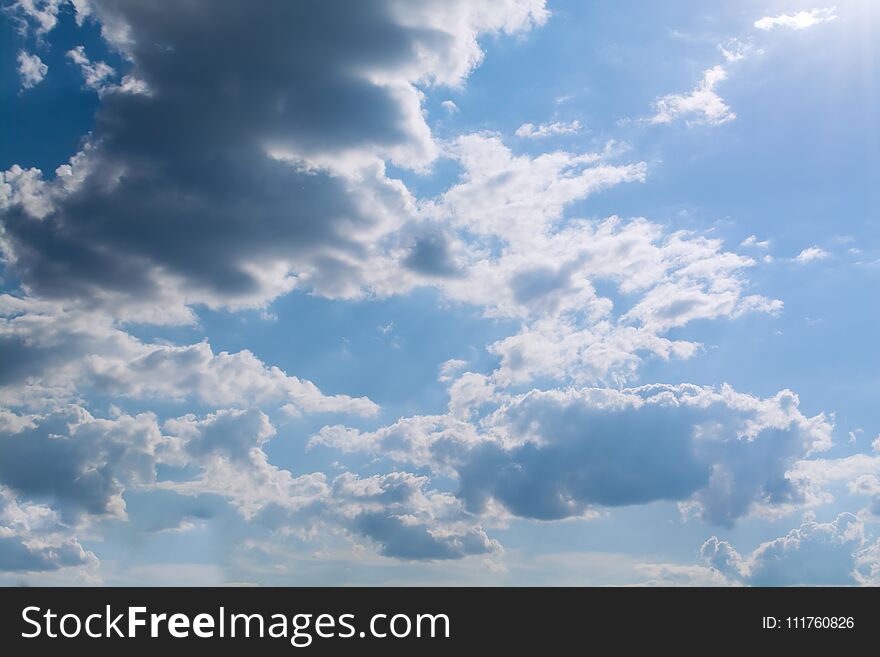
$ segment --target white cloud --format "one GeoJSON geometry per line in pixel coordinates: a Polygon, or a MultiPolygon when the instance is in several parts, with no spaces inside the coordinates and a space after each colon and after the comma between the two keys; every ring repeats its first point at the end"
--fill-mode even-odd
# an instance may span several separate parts
{"type": "MultiPolygon", "coordinates": [[[[47,186],[42,177],[42,172],[36,168],[24,169],[17,164],[12,166],[9,170],[0,172],[0,209],[19,204],[30,216],[40,219],[48,215],[52,210],[52,196],[50,192],[53,188],[47,186]]],[[[4,247],[1,235],[0,237],[0,248],[4,247]]]]}
{"type": "MultiPolygon", "coordinates": [[[[764,400],[723,387],[564,388],[521,393],[535,379],[553,379],[567,385],[621,384],[635,377],[642,358],[690,358],[703,346],[674,332],[697,319],[736,318],[747,312],[778,313],[782,303],[751,292],[743,272],[756,263],[703,234],[670,230],[645,218],[572,218],[571,206],[613,186],[647,179],[645,162],[617,162],[624,149],[611,143],[603,152],[514,153],[497,134],[480,133],[436,143],[422,113],[424,90],[437,85],[460,86],[482,57],[481,34],[524,32],[547,19],[543,1],[390,3],[380,26],[405,45],[397,55],[359,42],[318,73],[321,90],[305,108],[277,95],[278,81],[300,82],[301,71],[282,68],[264,79],[266,52],[297,52],[288,37],[248,61],[243,51],[214,71],[216,25],[204,25],[200,2],[186,4],[174,33],[160,11],[97,0],[94,6],[106,37],[133,66],[130,76],[88,58],[82,45],[67,54],[103,101],[112,131],[100,133],[52,179],[16,165],[0,175],[1,246],[8,270],[23,277],[22,297],[0,296],[0,345],[5,363],[0,402],[19,411],[0,409],[0,478],[11,494],[51,501],[27,513],[57,513],[61,523],[125,517],[125,491],[220,499],[281,541],[343,536],[359,549],[361,539],[385,557],[434,560],[501,553],[484,528],[516,516],[547,519],[592,516],[594,508],[674,500],[711,522],[728,524],[743,516],[806,506],[817,495],[818,477],[795,476],[801,463],[830,445],[831,422],[822,415],[806,418],[789,390],[764,400]],[[266,447],[276,436],[276,418],[323,411],[375,415],[378,408],[370,399],[325,394],[311,383],[263,362],[249,350],[216,353],[207,341],[188,344],[143,341],[122,328],[126,322],[195,324],[195,308],[259,308],[295,288],[332,298],[382,297],[421,287],[436,287],[444,302],[466,303],[519,326],[487,347],[499,364],[492,372],[469,372],[461,359],[444,362],[438,376],[449,388],[448,413],[407,417],[374,431],[326,426],[310,443],[347,451],[364,451],[424,469],[419,474],[299,474],[271,463],[266,447]],[[421,201],[386,171],[386,161],[422,172],[438,156],[462,165],[461,180],[435,198],[421,201]],[[167,420],[152,412],[87,410],[90,398],[165,409],[188,403],[167,420]],[[367,103],[335,128],[324,107],[350,95],[367,103]],[[425,473],[451,477],[460,485],[456,494],[435,490],[425,473]],[[203,129],[221,166],[204,161],[203,129]],[[131,221],[132,234],[119,237],[119,212],[131,221]],[[143,95],[115,104],[106,94],[119,92],[143,95]],[[186,48],[155,49],[186,34],[186,48]]],[[[716,91],[727,69],[710,68],[693,93],[659,98],[655,124],[684,118],[718,125],[735,117],[716,91]]],[[[649,563],[641,569],[653,582],[718,581],[716,570],[649,563]]],[[[537,138],[578,132],[576,121],[521,125],[517,137],[537,138]]],[[[22,1],[45,32],[53,27],[58,5],[22,1]]],[[[730,63],[746,57],[747,44],[730,42],[721,48],[730,63]]],[[[264,26],[259,13],[242,4],[236,18],[264,26]]],[[[12,537],[21,544],[39,533],[25,527],[12,537]]],[[[857,480],[860,492],[877,488],[866,475],[857,480]]],[[[751,235],[742,247],[768,248],[751,235]]],[[[361,30],[357,20],[335,28],[361,30]]]]}
{"type": "Polygon", "coordinates": [[[102,61],[92,62],[85,53],[84,46],[80,45],[70,50],[66,53],[67,57],[80,68],[85,85],[89,88],[102,93],[109,85],[109,81],[116,76],[116,71],[110,66],[102,61]]]}
{"type": "Polygon", "coordinates": [[[726,41],[718,46],[725,60],[731,63],[742,61],[753,53],[762,54],[763,50],[756,49],[751,40],[744,40],[733,38],[726,41]]]}
{"type": "Polygon", "coordinates": [[[214,406],[244,406],[254,404],[282,405],[286,413],[341,412],[372,415],[378,408],[371,400],[340,395],[325,396],[312,382],[288,375],[277,367],[267,366],[249,351],[215,353],[207,342],[181,346],[159,343],[146,343],[113,326],[109,318],[94,313],[63,310],[52,304],[0,294],[0,345],[9,351],[7,362],[9,375],[0,389],[0,402],[10,405],[37,408],[53,407],[77,399],[78,395],[96,393],[115,397],[146,399],[191,400],[214,406]]]}
{"type": "Polygon", "coordinates": [[[32,22],[36,27],[37,34],[41,35],[50,31],[56,26],[59,9],[68,0],[14,0],[8,9],[20,22],[21,31],[27,31],[28,21],[32,22]]]}
{"type": "Polygon", "coordinates": [[[18,72],[21,79],[22,89],[28,89],[33,88],[43,80],[48,71],[48,66],[35,54],[30,54],[23,50],[20,50],[17,55],[18,67],[18,72]]]}
{"type": "Polygon", "coordinates": [[[638,582],[637,586],[658,586],[665,587],[676,586],[699,587],[709,587],[730,586],[732,582],[717,570],[713,568],[701,566],[661,563],[644,563],[635,565],[635,571],[649,579],[638,582]]]}
{"type": "Polygon", "coordinates": [[[443,100],[441,106],[450,114],[454,114],[459,112],[459,109],[455,102],[451,100],[443,100]]]}
{"type": "MultiPolygon", "coordinates": [[[[422,171],[438,156],[438,148],[423,113],[424,86],[460,86],[484,55],[478,40],[485,34],[515,34],[544,23],[548,16],[543,0],[507,0],[500,2],[387,3],[384,10],[330,21],[332,37],[347,45],[323,62],[326,70],[305,72],[297,63],[308,49],[306,21],[283,3],[256,11],[242,3],[230,10],[227,23],[205,27],[202,15],[208,4],[191,3],[177,17],[173,29],[153,11],[141,12],[126,4],[96,0],[87,4],[111,46],[120,52],[131,72],[122,77],[105,62],[91,61],[81,45],[67,54],[82,69],[85,84],[103,95],[126,92],[138,96],[127,103],[102,102],[111,115],[92,132],[84,158],[93,205],[86,219],[52,181],[45,181],[41,217],[55,216],[39,228],[66,242],[88,224],[92,226],[80,249],[61,247],[69,262],[45,267],[36,262],[49,257],[42,247],[27,244],[29,208],[4,189],[4,258],[21,274],[35,277],[23,283],[37,295],[54,288],[56,297],[84,299],[126,321],[165,322],[191,317],[194,303],[225,309],[259,308],[296,287],[334,298],[352,298],[410,290],[409,273],[393,272],[402,265],[385,251],[404,237],[396,232],[415,217],[415,201],[402,182],[386,176],[385,162],[422,171]],[[250,36],[283,15],[304,31],[304,38],[255,39],[244,55],[220,64],[214,45],[232,30],[246,30],[250,36]],[[303,105],[292,98],[278,104],[277,85],[312,84],[323,93],[303,105]],[[236,196],[251,199],[250,208],[235,207],[217,197],[231,179],[251,189],[236,196]],[[138,225],[156,239],[129,240],[114,230],[122,206],[133,229],[138,225]],[[213,148],[228,165],[212,173],[200,156],[202,147],[213,148]],[[240,94],[203,73],[216,65],[221,76],[249,87],[240,94]],[[364,20],[376,21],[368,40],[351,39],[352,32],[363,34],[364,20]],[[267,72],[267,56],[283,64],[283,71],[267,72]],[[202,171],[199,176],[176,176],[181,167],[202,171]],[[202,131],[208,114],[217,129],[202,131]],[[290,198],[279,200],[276,189],[286,189],[290,198]],[[176,258],[166,244],[181,244],[176,258]],[[110,273],[123,266],[126,277],[110,273]],[[164,48],[179,38],[187,43],[164,48]],[[271,116],[256,116],[272,106],[271,116]],[[287,180],[280,188],[270,181],[287,180]],[[186,87],[191,93],[169,92],[186,87]],[[65,269],[62,279],[51,275],[65,269]],[[97,266],[105,274],[91,275],[97,266]],[[162,58],[152,56],[162,47],[162,58]]],[[[319,22],[327,10],[317,5],[309,9],[319,22]]]]}
{"type": "Polygon", "coordinates": [[[460,136],[447,146],[447,154],[461,164],[464,169],[461,182],[447,190],[436,200],[423,204],[421,212],[436,221],[449,221],[454,225],[482,235],[498,235],[508,242],[522,243],[544,233],[551,223],[559,220],[565,206],[605,189],[626,182],[643,182],[647,173],[645,162],[622,165],[611,165],[604,162],[611,153],[575,153],[556,151],[535,156],[514,155],[497,134],[481,133],[460,136]]]}
{"type": "Polygon", "coordinates": [[[502,361],[493,383],[505,386],[543,376],[585,383],[610,380],[620,384],[634,374],[641,352],[665,358],[693,356],[700,348],[696,342],[666,340],[663,333],[697,319],[734,318],[748,312],[779,313],[782,302],[746,293],[747,283],[741,273],[756,263],[751,258],[723,251],[721,241],[682,231],[669,234],[660,226],[642,218],[626,221],[613,217],[601,221],[567,217],[568,206],[614,185],[645,180],[645,163],[611,164],[619,149],[612,143],[601,153],[550,152],[533,157],[513,154],[496,134],[475,134],[460,137],[446,147],[449,154],[463,165],[462,180],[438,197],[419,205],[422,221],[433,226],[455,227],[459,232],[443,239],[448,261],[456,261],[448,276],[430,281],[446,298],[483,308],[487,316],[523,320],[520,331],[489,346],[502,361]],[[609,284],[625,297],[619,308],[609,297],[596,294],[598,284],[609,284]]]}
{"type": "Polygon", "coordinates": [[[795,14],[782,14],[774,16],[767,16],[755,21],[754,26],[761,30],[767,31],[779,27],[797,30],[805,29],[818,24],[832,21],[837,18],[836,7],[818,8],[807,11],[801,11],[795,14]]]}
{"type": "Polygon", "coordinates": [[[752,585],[765,586],[869,585],[876,585],[880,571],[880,541],[871,545],[865,536],[865,526],[854,514],[841,513],[831,522],[822,523],[810,519],[781,537],[763,543],[748,555],[743,556],[727,542],[713,536],[702,545],[701,553],[705,561],[714,569],[733,580],[752,585]]]}
{"type": "Polygon", "coordinates": [[[63,568],[92,568],[98,563],[94,553],[84,549],[79,541],[61,521],[56,512],[46,505],[20,501],[8,487],[0,485],[0,571],[26,573],[53,571],[63,568]]]}
{"type": "Polygon", "coordinates": [[[517,137],[533,139],[542,138],[557,135],[575,134],[580,131],[582,126],[578,120],[570,122],[560,122],[544,123],[537,125],[530,123],[524,123],[517,129],[515,133],[517,137]]]}
{"type": "Polygon", "coordinates": [[[770,244],[769,240],[759,240],[755,235],[751,235],[745,239],[741,242],[740,246],[745,247],[753,247],[761,249],[765,249],[769,248],[770,244]]]}
{"type": "Polygon", "coordinates": [[[686,118],[691,117],[693,121],[714,125],[720,125],[736,119],[736,115],[721,97],[716,92],[717,85],[727,79],[727,72],[724,67],[719,65],[705,71],[702,79],[692,92],[685,94],[672,94],[661,97],[655,103],[656,114],[649,119],[649,123],[658,124],[670,123],[679,118],[686,118]]]}
{"type": "Polygon", "coordinates": [[[785,475],[796,461],[831,447],[831,424],[823,414],[808,418],[799,411],[797,395],[785,390],[766,400],[740,393],[727,386],[715,389],[683,384],[679,386],[655,385],[617,391],[605,388],[535,390],[515,396],[496,391],[476,396],[479,404],[493,403],[473,422],[450,401],[450,414],[405,418],[371,433],[338,426],[324,427],[309,444],[329,446],[346,452],[367,451],[456,479],[458,495],[470,512],[493,515],[499,504],[512,515],[549,520],[593,514],[595,508],[642,504],[658,500],[678,500],[707,521],[727,525],[750,513],[763,513],[765,508],[789,510],[805,503],[809,491],[794,484],[785,475]]]}
{"type": "Polygon", "coordinates": [[[441,364],[438,380],[441,382],[451,382],[454,378],[454,374],[462,369],[467,365],[466,361],[459,359],[450,359],[441,364]]]}
{"type": "Polygon", "coordinates": [[[803,250],[795,257],[795,261],[803,264],[818,260],[822,260],[830,257],[830,253],[817,246],[811,246],[803,250]]]}
{"type": "Polygon", "coordinates": [[[132,416],[120,413],[113,417],[105,419],[95,417],[80,406],[71,406],[43,415],[31,416],[29,424],[19,431],[0,433],[0,481],[20,495],[33,499],[47,500],[65,523],[75,527],[83,516],[125,518],[124,492],[127,488],[150,484],[155,481],[157,465],[163,452],[170,448],[170,440],[161,434],[154,413],[144,413],[132,416]]]}
{"type": "MultiPolygon", "coordinates": [[[[476,519],[467,514],[455,496],[429,489],[427,478],[397,471],[365,478],[346,472],[330,481],[322,472],[293,476],[290,471],[271,464],[262,446],[277,433],[265,413],[254,409],[225,409],[200,417],[190,414],[160,423],[151,412],[134,416],[119,413],[107,419],[96,418],[82,408],[72,406],[61,412],[32,418],[20,432],[0,434],[0,512],[0,570],[44,570],[93,564],[95,557],[83,549],[64,527],[87,527],[92,520],[104,518],[127,519],[124,493],[131,489],[142,493],[164,491],[194,497],[209,495],[227,500],[247,522],[257,522],[282,536],[296,535],[319,544],[341,532],[354,541],[365,536],[383,556],[416,560],[457,559],[468,555],[500,552],[501,545],[488,537],[476,519]],[[54,507],[17,503],[15,493],[50,500],[54,507]],[[178,473],[168,480],[159,476],[158,466],[166,465],[178,473]]],[[[186,520],[187,504],[175,506],[180,520],[186,520]]],[[[181,523],[166,519],[170,528],[181,523]]]]}

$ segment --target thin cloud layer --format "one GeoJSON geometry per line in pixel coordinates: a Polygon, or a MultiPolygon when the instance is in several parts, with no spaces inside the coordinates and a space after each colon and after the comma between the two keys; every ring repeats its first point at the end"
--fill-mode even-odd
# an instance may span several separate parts
{"type": "Polygon", "coordinates": [[[45,77],[48,71],[48,67],[37,54],[28,53],[24,50],[20,50],[17,55],[18,69],[18,73],[21,79],[22,90],[31,89],[41,82],[45,77]]]}

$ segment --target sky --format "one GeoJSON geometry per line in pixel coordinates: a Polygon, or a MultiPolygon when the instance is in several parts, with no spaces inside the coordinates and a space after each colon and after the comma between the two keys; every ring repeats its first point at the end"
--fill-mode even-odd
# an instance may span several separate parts
{"type": "Polygon", "coordinates": [[[0,32],[0,584],[508,585],[876,585],[880,583],[880,359],[876,336],[880,312],[880,4],[870,0],[748,0],[704,2],[489,0],[243,1],[3,0],[0,32]]]}

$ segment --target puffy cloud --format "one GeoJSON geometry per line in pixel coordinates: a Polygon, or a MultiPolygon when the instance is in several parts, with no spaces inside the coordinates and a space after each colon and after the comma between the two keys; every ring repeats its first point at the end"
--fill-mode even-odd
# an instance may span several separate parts
{"type": "Polygon", "coordinates": [[[334,503],[342,515],[348,517],[351,530],[360,533],[378,544],[382,555],[406,559],[425,560],[458,559],[466,556],[499,552],[502,548],[497,541],[490,539],[482,528],[464,515],[459,502],[452,495],[424,490],[427,479],[406,473],[394,472],[362,479],[346,472],[333,482],[334,503]]]}
{"type": "MultiPolygon", "coordinates": [[[[420,560],[453,559],[501,550],[454,496],[427,488],[428,478],[397,472],[365,478],[346,472],[331,481],[322,472],[297,476],[270,463],[263,447],[276,433],[267,415],[256,409],[225,409],[200,417],[188,414],[162,423],[151,413],[132,416],[119,413],[107,419],[96,418],[80,407],[71,407],[62,412],[24,418],[0,426],[0,570],[39,570],[92,563],[96,558],[81,548],[66,528],[100,518],[126,518],[125,491],[134,490],[143,493],[167,491],[186,496],[214,496],[227,500],[247,521],[259,523],[278,535],[289,532],[320,542],[323,533],[367,538],[384,556],[420,560]],[[48,500],[51,506],[17,503],[15,495],[48,500]],[[165,466],[165,476],[158,475],[159,465],[165,466]]],[[[174,504],[180,520],[186,520],[190,504],[174,504]]],[[[176,527],[175,518],[166,518],[161,527],[176,527]]]]}
{"type": "Polygon", "coordinates": [[[787,28],[795,30],[805,29],[821,23],[829,22],[837,19],[836,7],[818,8],[807,11],[801,11],[794,14],[782,14],[774,16],[767,16],[755,21],[754,25],[757,29],[768,31],[778,27],[787,28]]]}
{"type": "MultiPolygon", "coordinates": [[[[56,26],[60,8],[68,3],[68,0],[15,0],[4,8],[13,18],[17,20],[21,31],[26,32],[32,23],[38,36],[44,35],[56,26]]],[[[79,13],[81,7],[85,7],[86,3],[81,0],[72,3],[77,9],[77,20],[81,20],[79,13]]],[[[82,10],[87,13],[87,9],[82,10]]]]}
{"type": "Polygon", "coordinates": [[[441,364],[440,369],[440,373],[438,379],[441,382],[451,382],[454,378],[454,374],[462,369],[467,365],[466,361],[459,359],[450,359],[441,364]]]}
{"type": "Polygon", "coordinates": [[[648,563],[635,565],[635,571],[649,578],[638,583],[639,586],[660,586],[664,587],[677,586],[709,586],[713,587],[728,586],[732,583],[718,571],[710,567],[689,565],[661,563],[648,563]]]}
{"type": "Polygon", "coordinates": [[[90,567],[97,563],[95,555],[84,548],[51,508],[45,505],[20,501],[8,488],[0,485],[0,572],[38,572],[51,571],[67,567],[90,567]]]}
{"type": "Polygon", "coordinates": [[[670,123],[681,117],[692,117],[695,122],[704,123],[712,125],[720,125],[736,119],[736,115],[716,91],[717,85],[727,79],[727,72],[725,68],[719,65],[705,71],[702,79],[694,89],[689,94],[672,94],[661,97],[655,103],[656,114],[648,120],[656,125],[670,123]]]}
{"type": "Polygon", "coordinates": [[[542,1],[397,3],[392,1],[352,2],[342,11],[317,4],[274,2],[267,4],[194,2],[174,9],[175,21],[168,21],[165,6],[119,0],[97,0],[88,4],[107,38],[130,61],[130,85],[105,86],[111,73],[76,48],[69,56],[83,67],[87,84],[105,90],[83,160],[84,177],[77,189],[62,189],[58,178],[44,182],[44,206],[35,214],[14,196],[2,211],[3,250],[10,266],[30,292],[49,298],[98,300],[123,316],[136,306],[182,309],[196,302],[213,307],[257,307],[299,285],[331,296],[358,296],[369,286],[372,265],[384,250],[383,240],[414,214],[414,202],[402,184],[385,176],[383,160],[419,169],[435,158],[438,151],[422,114],[420,85],[459,85],[483,55],[476,38],[486,32],[515,33],[546,20],[542,1]],[[123,93],[135,85],[151,93],[123,93]]]}
{"type": "Polygon", "coordinates": [[[154,10],[119,1],[94,5],[107,37],[132,60],[132,75],[156,94],[105,93],[90,146],[53,180],[43,181],[38,171],[9,170],[6,180],[3,251],[30,294],[106,309],[121,321],[191,322],[193,303],[233,309],[260,305],[296,287],[335,297],[404,292],[421,285],[438,286],[446,298],[483,307],[487,315],[524,319],[522,331],[489,347],[502,361],[494,383],[508,385],[556,372],[582,383],[630,378],[642,355],[688,357],[700,350],[696,343],[670,340],[660,333],[693,320],[780,309],[781,303],[743,294],[738,270],[751,265],[750,259],[720,252],[719,243],[678,233],[665,237],[658,226],[645,222],[565,220],[566,207],[610,186],[645,180],[646,163],[614,164],[618,149],[611,145],[602,153],[549,152],[535,157],[514,155],[496,134],[465,135],[444,146],[443,153],[463,166],[462,181],[433,200],[418,203],[401,183],[388,179],[379,157],[417,168],[433,157],[435,146],[418,110],[411,117],[404,97],[419,84],[458,84],[482,57],[475,37],[483,31],[517,32],[547,18],[540,3],[394,5],[370,14],[365,31],[357,9],[328,25],[322,42],[345,42],[324,65],[324,74],[294,64],[312,36],[260,44],[258,49],[293,50],[289,58],[246,56],[218,62],[216,45],[246,26],[297,18],[307,9],[284,7],[246,11],[229,4],[208,29],[184,29],[199,18],[196,2],[171,26],[154,10]],[[621,292],[645,295],[633,308],[614,310],[611,300],[595,293],[594,280],[615,281],[621,292]],[[283,81],[304,78],[311,99],[308,108],[287,91],[283,81]],[[357,117],[312,110],[326,101],[338,108],[358,107],[357,117]],[[452,37],[447,41],[423,43],[425,26],[452,37]],[[364,37],[350,44],[346,30],[354,30],[364,37]],[[262,69],[270,59],[279,70],[262,69]],[[384,30],[401,40],[383,39],[384,30]]]}
{"type": "Polygon", "coordinates": [[[763,249],[769,248],[770,242],[767,240],[759,240],[755,235],[751,235],[745,239],[741,242],[741,246],[746,247],[753,247],[763,249]]]}
{"type": "Polygon", "coordinates": [[[382,555],[403,559],[422,560],[454,559],[501,551],[500,544],[489,537],[475,519],[465,512],[460,501],[451,495],[427,489],[428,479],[407,473],[395,472],[363,478],[346,471],[330,481],[322,472],[295,477],[288,471],[270,464],[261,446],[274,435],[274,428],[263,413],[249,410],[217,412],[202,419],[186,416],[165,423],[164,428],[179,444],[185,462],[198,463],[201,471],[199,477],[181,482],[160,482],[160,487],[183,494],[199,495],[209,493],[227,498],[249,520],[267,525],[276,533],[290,532],[314,539],[318,526],[330,535],[340,531],[354,539],[359,536],[369,539],[382,555]]]}
{"type": "MultiPolygon", "coordinates": [[[[750,312],[779,313],[782,302],[746,293],[748,283],[741,273],[755,264],[753,259],[722,250],[722,242],[683,231],[666,234],[661,227],[644,219],[624,221],[614,217],[602,221],[560,220],[561,207],[566,201],[551,190],[534,190],[520,201],[519,191],[527,184],[522,181],[509,196],[505,185],[477,196],[478,184],[466,194],[493,200],[478,217],[480,222],[493,220],[495,208],[507,210],[497,221],[508,221],[505,246],[498,255],[476,257],[460,277],[441,282],[445,296],[483,307],[488,316],[520,319],[524,322],[519,331],[490,345],[488,350],[502,358],[494,382],[504,386],[544,377],[590,383],[607,380],[620,382],[632,377],[642,356],[688,358],[701,348],[694,342],[666,339],[665,332],[698,319],[735,318],[750,312]],[[597,294],[596,285],[617,290],[620,301],[597,294]],[[523,227],[515,225],[521,211],[523,227]]],[[[456,211],[443,204],[444,211],[456,211]]]]}
{"type": "Polygon", "coordinates": [[[718,390],[689,385],[673,386],[656,385],[619,391],[603,388],[532,391],[523,395],[503,396],[495,409],[473,423],[452,415],[408,417],[372,433],[336,426],[323,428],[309,443],[350,451],[369,451],[456,478],[458,485],[457,495],[472,513],[484,513],[497,502],[514,515],[548,520],[588,514],[596,506],[624,506],[662,500],[679,501],[709,522],[728,525],[747,513],[805,503],[809,492],[787,478],[788,470],[797,460],[831,446],[831,425],[823,415],[808,418],[799,411],[797,396],[786,390],[766,400],[739,393],[726,386],[718,390]]]}
{"type": "Polygon", "coordinates": [[[719,45],[719,49],[727,62],[736,62],[744,60],[753,52],[763,53],[759,50],[756,51],[754,45],[751,40],[744,40],[732,38],[719,45]]]}
{"type": "Polygon", "coordinates": [[[757,586],[828,585],[845,585],[857,583],[864,585],[876,585],[877,575],[880,571],[880,543],[871,544],[866,540],[864,524],[853,514],[841,513],[831,522],[821,523],[814,520],[807,520],[784,536],[762,543],[750,554],[743,556],[727,542],[711,536],[702,546],[701,555],[712,568],[735,581],[757,586]]]}
{"type": "Polygon", "coordinates": [[[813,261],[822,260],[831,256],[828,252],[817,246],[811,246],[801,251],[794,259],[797,263],[805,264],[813,261]]]}
{"type": "Polygon", "coordinates": [[[498,235],[508,242],[521,244],[546,231],[550,224],[559,220],[565,206],[588,197],[601,190],[626,182],[643,182],[646,174],[646,163],[611,165],[603,162],[611,153],[573,153],[557,151],[536,156],[514,155],[497,134],[478,133],[460,136],[447,146],[447,154],[459,162],[464,169],[461,182],[448,190],[437,199],[424,205],[423,213],[436,220],[445,220],[476,235],[498,235]]]}
{"type": "Polygon", "coordinates": [[[84,47],[81,45],[67,52],[67,57],[80,68],[86,86],[94,90],[99,91],[105,87],[109,79],[116,75],[114,69],[103,61],[93,62],[89,59],[85,52],[84,47]]]}
{"type": "MultiPolygon", "coordinates": [[[[645,162],[619,162],[623,149],[610,143],[602,152],[515,153],[498,134],[481,133],[435,142],[421,107],[426,90],[441,85],[460,87],[483,56],[478,39],[486,33],[519,33],[547,20],[542,0],[395,2],[352,2],[342,11],[315,3],[190,2],[173,8],[130,0],[78,1],[78,21],[92,12],[106,40],[126,61],[118,72],[89,58],[81,45],[67,54],[101,98],[95,126],[83,149],[51,176],[15,165],[0,174],[0,248],[11,280],[21,280],[19,296],[0,296],[0,403],[19,412],[0,408],[0,484],[3,495],[0,569],[44,569],[93,563],[68,529],[126,517],[126,492],[189,499],[162,518],[162,528],[177,527],[205,500],[237,510],[237,521],[270,533],[275,541],[365,541],[383,556],[412,560],[448,560],[501,552],[484,527],[512,516],[546,520],[591,516],[594,509],[669,500],[713,523],[727,525],[750,513],[776,513],[814,502],[824,480],[804,472],[830,444],[831,425],[824,416],[805,417],[788,390],[766,400],[732,391],[686,385],[520,391],[523,384],[550,379],[583,385],[630,380],[643,357],[689,358],[702,346],[673,332],[693,321],[781,310],[781,302],[750,293],[743,272],[755,263],[702,234],[669,230],[646,219],[585,219],[568,216],[572,206],[611,186],[646,180],[645,162]],[[498,365],[489,373],[467,372],[465,361],[449,360],[439,372],[449,389],[448,413],[409,417],[372,432],[327,426],[310,442],[348,451],[366,451],[420,469],[367,476],[290,471],[271,462],[266,445],[276,437],[275,413],[346,412],[372,416],[378,409],[370,399],[325,394],[312,384],[261,361],[250,351],[216,353],[207,341],[181,345],[140,340],[124,330],[125,323],[194,324],[197,308],[258,308],[295,288],[338,299],[394,294],[434,286],[444,300],[477,306],[489,317],[518,321],[519,329],[488,346],[498,365]],[[461,180],[432,199],[416,199],[386,164],[422,172],[439,156],[461,165],[461,180]],[[198,405],[166,415],[85,410],[95,398],[198,405]],[[451,477],[454,491],[434,489],[431,477],[451,477]]],[[[716,91],[727,70],[716,66],[690,94],[659,98],[655,123],[684,118],[720,124],[735,117],[716,91]]],[[[720,569],[649,564],[643,569],[653,582],[718,581],[720,569]]],[[[54,27],[62,2],[19,0],[13,9],[44,34],[54,27]]],[[[536,138],[577,132],[577,122],[521,125],[517,137],[536,138]]],[[[746,561],[727,546],[713,559],[742,580],[746,561]]],[[[864,471],[851,485],[876,496],[877,478],[864,471]]],[[[730,63],[745,57],[747,45],[729,42],[722,51],[730,63]]],[[[752,237],[742,247],[767,247],[752,237]]]]}
{"type": "Polygon", "coordinates": [[[262,446],[277,432],[268,417],[259,409],[223,409],[201,418],[191,414],[166,421],[161,429],[167,434],[173,448],[168,454],[167,461],[180,467],[193,466],[199,471],[195,476],[180,480],[174,479],[157,482],[157,487],[187,495],[211,494],[225,498],[248,519],[252,519],[268,507],[275,506],[292,511],[307,507],[328,493],[324,475],[317,473],[294,477],[290,471],[271,464],[262,446]]]}
{"type": "Polygon", "coordinates": [[[800,461],[794,465],[789,475],[791,479],[803,486],[811,486],[815,488],[825,488],[845,484],[847,492],[852,496],[873,498],[867,512],[877,515],[880,508],[880,444],[875,440],[874,454],[860,453],[838,458],[814,458],[800,461]]]}
{"type": "Polygon", "coordinates": [[[145,343],[113,325],[107,317],[95,313],[63,311],[55,304],[0,295],[0,350],[6,366],[0,380],[0,402],[10,405],[37,408],[73,401],[82,393],[141,399],[193,400],[211,406],[244,406],[259,404],[282,406],[287,413],[296,415],[305,412],[344,412],[371,415],[379,408],[367,398],[354,398],[344,395],[325,396],[312,382],[288,375],[277,367],[265,365],[249,351],[215,353],[207,342],[178,346],[165,343],[145,343]]]}
{"type": "MultiPolygon", "coordinates": [[[[522,329],[488,347],[502,362],[493,382],[505,386],[544,376],[586,383],[630,378],[644,353],[666,358],[692,356],[700,347],[693,342],[668,340],[662,333],[697,319],[736,317],[747,312],[779,312],[782,302],[744,294],[746,283],[740,272],[754,264],[753,259],[722,251],[720,241],[685,232],[667,233],[659,226],[644,219],[592,221],[565,217],[567,206],[609,186],[645,178],[645,163],[617,165],[607,162],[616,155],[613,144],[601,153],[551,152],[535,157],[514,154],[496,134],[473,134],[460,137],[447,147],[449,154],[463,165],[462,180],[438,197],[421,205],[423,221],[456,226],[462,235],[477,240],[458,247],[455,274],[434,282],[447,298],[484,308],[486,316],[523,319],[522,329]],[[617,308],[610,298],[597,295],[596,283],[611,283],[633,306],[617,308]]],[[[436,246],[430,252],[443,255],[438,261],[452,263],[451,250],[458,242],[448,237],[444,248],[436,246]]]]}
{"type": "Polygon", "coordinates": [[[459,109],[455,102],[447,99],[441,102],[441,106],[450,114],[454,114],[459,112],[459,109]]]}
{"type": "Polygon", "coordinates": [[[23,89],[30,89],[40,83],[48,72],[48,66],[42,61],[38,55],[28,53],[24,50],[20,50],[17,55],[18,71],[23,89]]]}
{"type": "Polygon", "coordinates": [[[517,137],[533,139],[542,138],[557,135],[574,134],[580,131],[582,125],[576,120],[568,123],[564,122],[555,122],[536,125],[532,123],[524,123],[517,129],[515,133],[517,137]]]}
{"type": "Polygon", "coordinates": [[[169,441],[161,434],[154,414],[148,413],[132,416],[122,414],[108,419],[96,418],[83,408],[73,406],[50,414],[30,418],[29,425],[14,431],[5,430],[0,435],[0,483],[31,499],[48,500],[66,522],[75,522],[83,515],[124,517],[125,505],[122,494],[126,487],[152,483],[155,479],[155,469],[159,453],[169,446],[169,441]]]}

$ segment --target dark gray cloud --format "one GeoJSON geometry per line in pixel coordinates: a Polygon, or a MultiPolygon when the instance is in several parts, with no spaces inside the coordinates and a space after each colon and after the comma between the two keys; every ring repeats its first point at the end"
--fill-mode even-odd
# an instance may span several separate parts
{"type": "MultiPolygon", "coordinates": [[[[360,288],[363,271],[387,234],[405,221],[410,210],[405,189],[386,180],[379,160],[390,159],[405,166],[421,166],[432,159],[435,149],[421,111],[417,82],[456,82],[480,56],[474,38],[481,30],[516,29],[531,24],[531,9],[518,10],[519,21],[505,16],[511,7],[480,9],[458,1],[443,8],[463,20],[438,21],[430,5],[406,8],[386,0],[336,2],[270,0],[262,3],[202,0],[184,3],[96,0],[90,5],[108,40],[132,62],[128,75],[150,91],[136,94],[119,86],[105,88],[84,155],[74,165],[76,184],[51,183],[43,194],[52,211],[37,221],[21,203],[13,203],[0,214],[12,268],[31,292],[46,297],[132,305],[167,301],[171,289],[179,302],[205,302],[215,306],[256,305],[291,288],[293,274],[332,294],[350,294],[360,288]]],[[[429,257],[424,264],[435,269],[443,262],[429,257]]]]}

